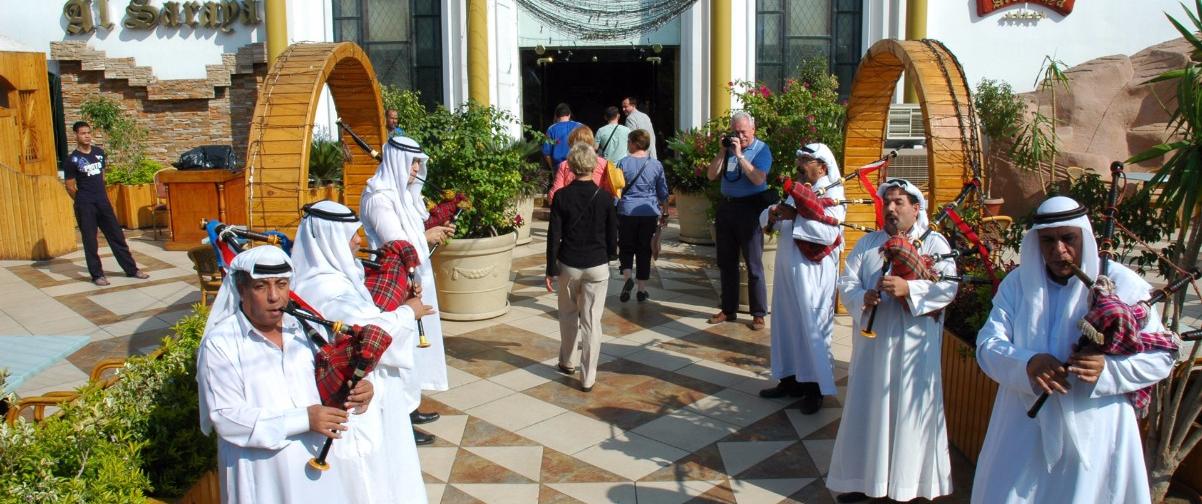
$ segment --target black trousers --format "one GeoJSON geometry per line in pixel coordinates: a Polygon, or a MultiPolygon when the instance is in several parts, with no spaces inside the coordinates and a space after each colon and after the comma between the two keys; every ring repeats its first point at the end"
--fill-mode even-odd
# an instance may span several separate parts
{"type": "Polygon", "coordinates": [[[138,268],[126,242],[125,237],[110,202],[106,198],[99,202],[75,201],[74,212],[82,237],[87,267],[93,280],[105,276],[98,252],[98,230],[103,233],[115,258],[126,275],[132,276],[137,272],[138,268]]]}
{"type": "Polygon", "coordinates": [[[620,271],[631,269],[633,261],[636,265],[635,278],[642,280],[649,280],[652,249],[651,244],[659,220],[659,216],[632,216],[618,215],[619,231],[619,255],[620,271]]]}
{"type": "Polygon", "coordinates": [[[763,233],[759,225],[759,213],[771,203],[767,198],[758,195],[743,198],[729,199],[719,203],[715,221],[716,241],[716,259],[720,274],[721,294],[721,311],[730,316],[734,316],[738,310],[739,284],[739,255],[743,257],[747,269],[749,310],[752,316],[764,316],[767,311],[766,301],[767,295],[762,263],[763,233]]]}

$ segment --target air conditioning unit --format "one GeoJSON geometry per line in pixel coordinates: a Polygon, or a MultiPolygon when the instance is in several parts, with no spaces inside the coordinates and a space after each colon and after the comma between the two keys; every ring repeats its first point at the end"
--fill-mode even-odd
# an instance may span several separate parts
{"type": "MultiPolygon", "coordinates": [[[[928,151],[923,148],[909,148],[905,149],[896,149],[898,154],[890,163],[886,176],[890,178],[902,178],[916,185],[925,192],[929,187],[928,151]]],[[[882,156],[888,154],[892,149],[883,149],[882,156]]]]}
{"type": "Polygon", "coordinates": [[[922,111],[918,104],[892,104],[889,109],[886,133],[886,139],[892,141],[920,141],[925,140],[922,111]]]}

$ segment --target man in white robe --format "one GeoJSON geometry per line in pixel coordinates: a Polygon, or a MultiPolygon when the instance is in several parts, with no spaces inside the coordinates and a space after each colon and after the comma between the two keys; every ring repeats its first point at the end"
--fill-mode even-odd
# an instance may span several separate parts
{"type": "MultiPolygon", "coordinates": [[[[197,373],[201,430],[207,434],[216,430],[222,502],[254,503],[293,502],[351,502],[344,485],[356,477],[335,464],[324,473],[307,465],[310,459],[318,455],[327,437],[338,439],[347,429],[348,411],[322,405],[314,374],[316,344],[308,338],[296,319],[279,311],[288,301],[291,264],[287,255],[277,247],[263,245],[240,254],[233,261],[212,307],[198,353],[197,373]]],[[[371,383],[364,379],[348,398],[347,407],[362,414],[371,398],[371,383]]]]}
{"type": "Polygon", "coordinates": [[[428,314],[431,310],[414,297],[392,312],[382,312],[374,303],[364,283],[364,268],[354,255],[361,243],[359,220],[349,208],[333,201],[322,201],[307,207],[298,229],[292,251],[295,268],[295,289],[298,295],[327,318],[360,325],[373,324],[383,329],[394,338],[377,366],[368,376],[377,386],[379,416],[351,425],[354,443],[342,442],[331,453],[339,462],[352,465],[366,483],[353,501],[367,503],[426,503],[426,494],[416,447],[407,415],[417,406],[404,391],[414,379],[415,353],[425,351],[416,349],[416,330],[415,313],[428,314]]]}
{"type": "MultiPolygon", "coordinates": [[[[840,226],[799,216],[791,199],[766,210],[761,218],[769,222],[769,212],[776,212],[776,227],[781,241],[776,258],[772,306],[773,320],[771,327],[771,375],[780,381],[777,386],[760,391],[760,397],[775,398],[789,396],[801,397],[800,409],[803,414],[813,414],[820,409],[825,395],[836,395],[836,391],[830,345],[834,324],[834,298],[839,258],[842,247],[840,226]],[[817,262],[801,252],[795,241],[823,255],[817,262]]],[[[797,151],[798,183],[807,182],[815,189],[825,187],[842,178],[833,154],[825,144],[816,143],[803,146],[797,151]]],[[[844,221],[846,210],[842,204],[825,207],[824,214],[838,221],[844,221]]],[[[837,185],[827,190],[823,196],[838,200],[844,197],[843,186],[837,185]]]]}
{"type": "MultiPolygon", "coordinates": [[[[855,323],[847,396],[826,482],[829,489],[848,493],[838,496],[839,502],[854,502],[880,496],[904,502],[919,497],[930,499],[951,493],[951,471],[942,396],[941,367],[942,309],[953,300],[958,286],[952,281],[906,280],[894,275],[882,275],[885,263],[879,249],[891,235],[902,234],[912,241],[922,238],[916,249],[923,257],[950,252],[947,240],[936,232],[927,233],[929,225],[924,197],[917,187],[902,179],[892,179],[879,186],[878,193],[884,200],[885,229],[862,236],[847,258],[844,275],[838,280],[842,298],[855,323]],[[860,336],[874,306],[877,310],[874,321],[875,338],[860,336]]],[[[934,268],[940,275],[955,275],[955,264],[948,258],[934,263],[934,268]]]]}
{"type": "MultiPolygon", "coordinates": [[[[983,371],[1000,384],[986,438],[978,460],[971,502],[982,503],[1102,503],[1150,503],[1150,494],[1136,413],[1126,394],[1154,384],[1170,374],[1175,356],[1163,349],[1128,355],[1103,355],[1094,350],[1081,351],[1073,348],[1081,333],[1076,325],[1089,310],[1088,290],[1065,263],[1073,262],[1091,278],[1096,278],[1101,268],[1095,238],[1084,207],[1067,197],[1052,197],[1038,207],[1032,228],[1024,237],[1020,251],[1021,264],[1002,281],[989,318],[978,335],[976,356],[983,371]],[[1045,390],[1052,394],[1034,420],[1025,413],[1045,390]]],[[[1151,286],[1129,269],[1113,261],[1106,267],[1121,301],[1132,305],[1149,297],[1151,286]]],[[[1163,332],[1158,313],[1151,309],[1141,332],[1163,332]]]]}
{"type": "MultiPolygon", "coordinates": [[[[383,149],[382,160],[375,175],[368,180],[361,199],[361,216],[370,247],[377,249],[386,243],[396,240],[405,240],[415,247],[421,260],[417,275],[421,280],[421,297],[424,304],[438,308],[434,271],[430,263],[430,246],[441,243],[450,236],[454,229],[449,226],[437,226],[427,230],[424,222],[430,216],[422,196],[422,190],[427,174],[427,157],[413,138],[403,137],[391,137],[383,149]]],[[[440,391],[448,389],[445,353],[441,322],[438,314],[422,318],[423,325],[430,345],[416,355],[416,378],[407,390],[415,406],[410,420],[415,424],[432,422],[438,418],[437,412],[425,413],[417,411],[422,390],[440,391]]],[[[433,443],[433,436],[414,430],[419,445],[433,443]]]]}

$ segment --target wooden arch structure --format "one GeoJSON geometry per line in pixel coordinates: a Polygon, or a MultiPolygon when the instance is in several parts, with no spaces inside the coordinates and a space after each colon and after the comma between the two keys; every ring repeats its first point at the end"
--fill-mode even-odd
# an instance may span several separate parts
{"type": "MultiPolygon", "coordinates": [[[[968,85],[961,66],[952,53],[939,41],[929,40],[882,40],[874,44],[860,64],[854,80],[848,104],[843,163],[842,168],[845,174],[881,158],[888,124],[889,110],[893,95],[903,71],[912,75],[923,117],[928,165],[927,211],[931,216],[942,206],[953,201],[968,181],[978,178],[982,161],[978,124],[968,85]]],[[[875,225],[872,207],[849,206],[847,221],[868,226],[875,225]]],[[[846,192],[848,198],[867,197],[859,183],[849,183],[846,192]]]]}
{"type": "MultiPolygon", "coordinates": [[[[256,229],[276,229],[292,235],[299,222],[308,184],[308,167],[316,108],[324,86],[328,87],[342,121],[373,147],[379,148],[386,137],[381,95],[373,67],[364,51],[353,42],[334,43],[299,43],[289,46],[279,57],[270,70],[259,93],[249,134],[245,176],[246,180],[247,224],[256,229]]],[[[357,211],[360,196],[367,180],[375,171],[378,163],[355,145],[349,135],[341,132],[343,142],[350,147],[351,157],[343,169],[344,203],[357,211]]]]}

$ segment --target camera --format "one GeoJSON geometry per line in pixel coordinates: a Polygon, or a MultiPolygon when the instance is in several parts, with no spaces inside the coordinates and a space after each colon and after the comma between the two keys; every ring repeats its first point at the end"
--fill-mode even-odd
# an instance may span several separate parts
{"type": "Polygon", "coordinates": [[[722,147],[728,148],[740,141],[738,133],[734,132],[727,132],[723,133],[720,140],[722,147]]]}

